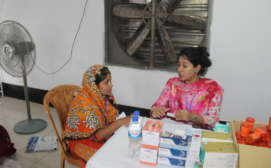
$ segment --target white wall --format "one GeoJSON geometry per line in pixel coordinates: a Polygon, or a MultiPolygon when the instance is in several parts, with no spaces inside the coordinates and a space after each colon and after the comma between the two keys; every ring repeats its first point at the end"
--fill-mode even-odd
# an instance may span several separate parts
{"type": "Polygon", "coordinates": [[[229,120],[234,117],[240,119],[244,119],[248,116],[252,116],[257,120],[263,122],[268,122],[271,115],[270,107],[271,99],[271,70],[270,66],[271,60],[271,49],[270,51],[271,35],[270,31],[271,29],[271,1],[264,0],[258,1],[246,0],[248,1],[221,0],[217,1],[214,1],[213,10],[213,20],[211,28],[211,40],[210,49],[211,57],[214,61],[214,65],[210,70],[207,76],[214,79],[225,88],[224,101],[222,107],[221,119],[229,120]]]}
{"type": "MultiPolygon", "coordinates": [[[[271,99],[271,78],[271,70],[268,64],[271,62],[270,39],[271,41],[271,9],[271,1],[263,0],[257,2],[250,0],[245,1],[225,0],[216,0],[213,5],[213,16],[211,28],[210,49],[211,58],[213,61],[213,65],[209,70],[206,77],[216,80],[225,90],[221,113],[221,120],[244,119],[248,116],[254,117],[257,121],[264,122],[268,122],[267,117],[271,116],[269,110],[269,106],[271,99]]],[[[40,1],[34,0],[0,0],[0,21],[11,20],[17,21],[25,27],[30,33],[36,45],[37,60],[36,64],[48,73],[56,71],[69,59],[72,45],[83,11],[85,1],[71,0],[67,1],[61,0],[56,1],[54,0],[40,1]]],[[[104,64],[104,21],[103,0],[96,1],[90,0],[86,8],[86,12],[75,44],[71,61],[59,72],[53,75],[46,75],[35,67],[28,76],[28,86],[34,88],[49,90],[54,87],[63,84],[71,84],[80,85],[84,71],[92,64],[104,64]]],[[[117,101],[120,104],[145,108],[150,108],[160,94],[167,80],[172,77],[177,76],[177,73],[172,73],[161,71],[147,71],[115,66],[109,66],[111,73],[112,71],[114,87],[113,91],[117,101]]],[[[23,85],[22,78],[15,78],[3,72],[3,82],[18,85],[23,85]]]]}

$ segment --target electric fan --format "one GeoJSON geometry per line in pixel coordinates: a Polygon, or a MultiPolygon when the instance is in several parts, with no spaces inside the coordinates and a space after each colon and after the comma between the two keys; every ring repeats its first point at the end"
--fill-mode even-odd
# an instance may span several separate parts
{"type": "MultiPolygon", "coordinates": [[[[113,35],[120,47],[129,56],[145,62],[150,62],[150,56],[151,54],[150,45],[154,46],[155,50],[155,55],[154,62],[161,64],[173,64],[177,62],[177,54],[182,48],[189,47],[196,47],[200,45],[205,37],[207,26],[209,0],[155,0],[156,3],[156,13],[155,17],[156,25],[156,36],[155,43],[151,45],[151,30],[152,28],[150,23],[152,15],[151,4],[154,0],[116,0],[112,1],[107,1],[109,8],[111,11],[108,16],[110,19],[113,35]]],[[[108,52],[115,51],[115,48],[108,52]]]]}
{"type": "Polygon", "coordinates": [[[27,82],[26,75],[28,75],[32,69],[34,65],[35,61],[35,46],[31,37],[28,31],[20,24],[14,21],[5,21],[0,24],[0,64],[4,70],[4,71],[14,77],[23,77],[24,85],[25,98],[27,110],[28,119],[20,122],[15,125],[13,129],[15,133],[24,134],[29,134],[38,132],[42,130],[47,127],[47,122],[43,120],[39,119],[31,119],[30,106],[28,92],[27,82]]]}

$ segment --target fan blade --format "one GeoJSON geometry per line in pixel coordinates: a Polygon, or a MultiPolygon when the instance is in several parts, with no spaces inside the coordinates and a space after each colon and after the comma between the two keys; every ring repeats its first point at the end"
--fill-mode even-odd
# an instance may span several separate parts
{"type": "MultiPolygon", "coordinates": [[[[157,38],[158,41],[161,49],[165,56],[167,61],[171,63],[173,63],[177,61],[176,53],[169,35],[168,34],[164,26],[160,26],[162,27],[157,28],[156,34],[157,38]]],[[[158,19],[156,19],[157,24],[160,25],[163,23],[158,19]]]]}
{"type": "MultiPolygon", "coordinates": [[[[130,4],[116,4],[113,9],[113,15],[116,16],[124,18],[143,18],[144,9],[146,6],[147,5],[130,4]]],[[[146,12],[148,16],[146,17],[149,18],[150,12],[146,12]]]]}
{"type": "Polygon", "coordinates": [[[183,0],[163,0],[161,3],[161,5],[165,8],[166,8],[167,13],[172,13],[178,6],[181,2],[183,0]]]}
{"type": "MultiPolygon", "coordinates": [[[[113,15],[116,16],[123,18],[134,19],[142,19],[144,15],[144,18],[148,19],[151,18],[151,8],[147,9],[144,14],[144,9],[146,6],[147,5],[129,4],[116,4],[113,9],[113,15]]],[[[166,13],[162,13],[159,11],[157,11],[156,16],[156,18],[159,18],[164,19],[166,15],[164,14],[166,13]]]]}
{"type": "Polygon", "coordinates": [[[181,28],[190,29],[195,29],[204,31],[203,30],[205,29],[206,25],[207,18],[205,18],[193,15],[187,14],[172,14],[168,19],[167,21],[170,21],[176,23],[174,24],[170,23],[170,26],[181,28]]]}
{"type": "MultiPolygon", "coordinates": [[[[144,41],[149,33],[151,29],[144,23],[143,22],[134,34],[131,39],[128,45],[126,50],[129,55],[132,56],[141,45],[144,41]]],[[[150,24],[150,22],[149,20],[147,24],[150,24]]]]}
{"type": "Polygon", "coordinates": [[[152,2],[152,0],[144,0],[146,4],[148,4],[152,2]]]}
{"type": "MultiPolygon", "coordinates": [[[[150,4],[152,4],[150,3],[154,0],[144,0],[147,5],[150,4]]],[[[157,5],[161,3],[162,0],[156,0],[156,3],[157,5]]]]}
{"type": "Polygon", "coordinates": [[[128,3],[141,4],[145,4],[145,0],[122,0],[122,3],[128,3]]]}

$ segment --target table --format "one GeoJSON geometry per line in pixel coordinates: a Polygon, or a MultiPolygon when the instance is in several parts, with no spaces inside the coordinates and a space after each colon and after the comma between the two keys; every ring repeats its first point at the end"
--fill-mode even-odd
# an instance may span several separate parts
{"type": "MultiPolygon", "coordinates": [[[[87,163],[86,168],[139,168],[137,167],[144,168],[154,168],[154,166],[150,166],[142,164],[140,164],[140,162],[139,158],[131,159],[128,155],[128,146],[129,142],[128,137],[128,128],[123,126],[122,125],[115,133],[95,154],[87,163]]],[[[171,119],[166,119],[161,120],[164,122],[163,127],[163,131],[168,131],[174,133],[175,133],[177,129],[185,130],[188,128],[192,128],[192,126],[170,120],[171,119]]],[[[163,168],[166,166],[158,165],[157,164],[156,168],[163,168]]],[[[145,118],[144,117],[143,121],[144,125],[149,118],[145,118]]]]}

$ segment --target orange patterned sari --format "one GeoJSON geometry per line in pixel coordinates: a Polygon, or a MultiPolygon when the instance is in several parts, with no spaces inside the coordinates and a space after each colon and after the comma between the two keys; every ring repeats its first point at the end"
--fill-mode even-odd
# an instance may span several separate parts
{"type": "Polygon", "coordinates": [[[95,153],[105,142],[99,138],[97,133],[99,129],[103,128],[115,121],[119,114],[113,95],[107,96],[102,96],[95,82],[96,78],[95,77],[96,74],[101,74],[101,69],[105,68],[101,65],[94,65],[89,68],[83,75],[82,88],[80,92],[76,96],[72,102],[70,106],[68,115],[62,139],[69,144],[71,152],[86,161],[88,161],[91,156],[95,154],[95,153]]]}

